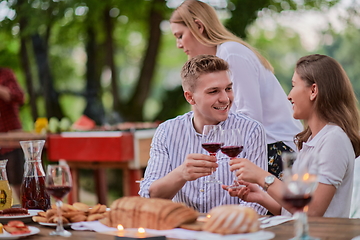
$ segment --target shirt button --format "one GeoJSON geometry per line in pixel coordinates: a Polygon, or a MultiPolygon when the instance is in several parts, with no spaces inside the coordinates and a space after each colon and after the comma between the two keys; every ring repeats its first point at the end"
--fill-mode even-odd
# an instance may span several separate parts
{"type": "Polygon", "coordinates": [[[200,192],[204,192],[204,189],[200,189],[200,192]]]}

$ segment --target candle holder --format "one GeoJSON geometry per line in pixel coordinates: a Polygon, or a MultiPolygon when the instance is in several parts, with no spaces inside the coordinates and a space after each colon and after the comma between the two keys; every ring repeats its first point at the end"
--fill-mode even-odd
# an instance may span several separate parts
{"type": "Polygon", "coordinates": [[[117,231],[100,232],[99,231],[97,235],[97,239],[102,240],[136,240],[140,239],[145,240],[167,240],[166,236],[157,235],[153,234],[147,233],[144,228],[132,229],[127,229],[119,228],[119,225],[117,231]]]}

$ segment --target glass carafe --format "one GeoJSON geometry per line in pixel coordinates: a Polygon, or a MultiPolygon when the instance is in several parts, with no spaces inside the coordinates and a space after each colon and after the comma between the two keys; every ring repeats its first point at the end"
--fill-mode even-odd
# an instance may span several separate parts
{"type": "Polygon", "coordinates": [[[43,167],[41,158],[42,150],[45,144],[45,140],[35,140],[31,141],[20,141],[20,144],[24,152],[25,158],[24,175],[23,180],[20,191],[21,199],[21,204],[23,208],[32,209],[40,209],[45,211],[51,207],[50,196],[46,190],[45,185],[45,173],[43,167]]]}
{"type": "Polygon", "coordinates": [[[3,159],[5,160],[0,160],[0,210],[11,208],[13,201],[12,194],[12,190],[10,186],[8,181],[6,169],[6,165],[8,161],[7,159],[3,159]]]}

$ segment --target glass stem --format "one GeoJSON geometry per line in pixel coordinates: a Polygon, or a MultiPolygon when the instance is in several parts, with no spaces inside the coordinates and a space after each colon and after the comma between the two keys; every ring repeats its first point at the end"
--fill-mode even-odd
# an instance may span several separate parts
{"type": "MultiPolygon", "coordinates": [[[[237,182],[237,179],[235,171],[236,173],[236,170],[232,172],[232,173],[234,177],[234,183],[233,181],[232,185],[235,185],[235,182],[237,182]]],[[[234,159],[236,157],[230,157],[230,160],[234,159]]]]}
{"type": "Polygon", "coordinates": [[[308,232],[309,232],[308,220],[307,213],[302,211],[298,212],[296,212],[296,218],[297,220],[295,222],[295,236],[299,239],[305,239],[309,236],[308,232]]]}
{"type": "Polygon", "coordinates": [[[61,200],[56,200],[57,211],[58,219],[57,223],[56,232],[60,232],[64,231],[62,217],[62,205],[63,205],[61,200]]]}
{"type": "MultiPolygon", "coordinates": [[[[214,170],[215,169],[211,168],[211,173],[210,177],[213,179],[215,179],[214,175],[213,177],[214,170]]],[[[210,156],[216,156],[216,153],[210,153],[210,156]]]]}

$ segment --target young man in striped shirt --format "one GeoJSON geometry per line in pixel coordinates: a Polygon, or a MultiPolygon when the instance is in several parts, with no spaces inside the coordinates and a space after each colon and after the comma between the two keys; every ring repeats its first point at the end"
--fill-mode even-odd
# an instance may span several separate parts
{"type": "Polygon", "coordinates": [[[239,157],[246,158],[267,171],[267,154],[264,128],[260,123],[242,114],[229,113],[234,97],[231,81],[229,77],[229,66],[224,60],[212,55],[199,55],[187,61],[183,67],[181,73],[184,96],[192,107],[192,111],[160,124],[152,140],[149,160],[144,179],[141,183],[139,194],[144,197],[171,199],[176,202],[182,202],[200,212],[205,213],[215,206],[226,204],[239,204],[252,207],[260,214],[266,214],[267,210],[260,205],[246,202],[236,197],[231,197],[228,192],[223,190],[221,184],[209,184],[205,182],[211,173],[211,169],[216,169],[215,176],[225,185],[232,185],[234,178],[233,174],[229,171],[228,157],[219,151],[216,157],[211,156],[201,147],[201,138],[203,125],[221,125],[222,129],[240,129],[241,134],[244,141],[244,149],[239,157]]]}

